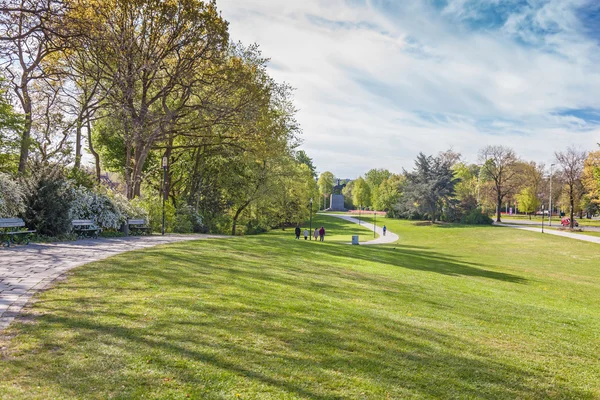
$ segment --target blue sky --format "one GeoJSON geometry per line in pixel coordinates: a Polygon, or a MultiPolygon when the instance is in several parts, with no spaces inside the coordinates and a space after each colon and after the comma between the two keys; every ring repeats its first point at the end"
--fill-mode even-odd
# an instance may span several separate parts
{"type": "Polygon", "coordinates": [[[298,119],[303,129],[303,147],[314,160],[320,171],[331,170],[336,176],[353,178],[372,168],[386,168],[396,172],[412,168],[413,160],[420,150],[430,155],[449,148],[461,153],[466,161],[476,162],[479,149],[489,143],[512,146],[522,158],[550,164],[554,153],[571,145],[593,151],[600,140],[600,0],[232,0],[218,0],[218,6],[230,24],[231,39],[248,44],[258,42],[265,56],[271,59],[270,72],[275,79],[287,82],[296,88],[295,101],[299,110],[298,119]]]}

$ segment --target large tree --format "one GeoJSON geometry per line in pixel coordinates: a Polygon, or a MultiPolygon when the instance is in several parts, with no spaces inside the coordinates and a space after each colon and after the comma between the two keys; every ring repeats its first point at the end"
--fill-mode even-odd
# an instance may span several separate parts
{"type": "Polygon", "coordinates": [[[505,146],[491,145],[483,148],[479,154],[479,160],[481,164],[482,179],[490,181],[492,184],[494,195],[496,202],[496,218],[497,222],[501,222],[501,210],[502,204],[505,198],[516,193],[520,184],[516,178],[518,173],[517,165],[518,161],[515,151],[505,146]]]}
{"type": "Polygon", "coordinates": [[[20,108],[24,115],[24,122],[20,137],[19,172],[24,173],[26,169],[32,144],[32,129],[34,124],[36,107],[41,111],[42,116],[47,115],[47,111],[44,107],[42,96],[36,105],[34,93],[38,87],[49,81],[56,79],[56,71],[46,66],[45,62],[59,51],[67,46],[66,38],[70,35],[69,30],[71,24],[66,24],[64,18],[67,8],[66,2],[57,0],[4,0],[1,5],[0,22],[0,62],[11,85],[12,89],[18,100],[20,108]]]}
{"type": "Polygon", "coordinates": [[[124,173],[128,199],[140,195],[144,169],[150,152],[157,144],[175,136],[190,113],[199,108],[205,108],[205,89],[219,72],[217,66],[222,60],[228,44],[227,24],[218,13],[214,2],[204,2],[197,0],[184,0],[176,2],[166,2],[159,0],[130,1],[126,0],[104,0],[81,3],[84,10],[77,13],[81,18],[80,24],[88,27],[85,45],[91,55],[91,61],[100,73],[101,87],[111,112],[122,124],[122,140],[125,151],[124,173]]]}
{"type": "Polygon", "coordinates": [[[317,184],[319,192],[323,199],[323,209],[327,208],[326,205],[326,200],[328,196],[332,194],[334,185],[334,178],[335,180],[334,174],[328,171],[326,171],[320,174],[317,184]]]}
{"type": "Polygon", "coordinates": [[[581,181],[584,168],[584,164],[587,157],[587,152],[578,150],[573,147],[569,147],[565,152],[555,152],[555,157],[560,169],[560,173],[565,186],[565,191],[568,198],[570,209],[570,228],[573,229],[574,225],[575,202],[582,193],[582,181],[581,181]]]}
{"type": "Polygon", "coordinates": [[[354,181],[352,191],[353,201],[354,205],[362,208],[371,206],[371,201],[372,197],[371,188],[369,184],[361,177],[360,177],[354,181]]]}
{"type": "Polygon", "coordinates": [[[458,180],[454,175],[451,162],[448,158],[441,154],[436,157],[424,155],[420,152],[415,161],[415,167],[412,172],[405,172],[406,180],[404,191],[403,201],[408,209],[426,216],[431,222],[435,222],[441,215],[444,206],[448,206],[452,200],[458,180]]]}
{"type": "Polygon", "coordinates": [[[593,151],[595,152],[590,152],[584,164],[584,168],[582,181],[590,201],[600,206],[600,151],[593,151]]]}

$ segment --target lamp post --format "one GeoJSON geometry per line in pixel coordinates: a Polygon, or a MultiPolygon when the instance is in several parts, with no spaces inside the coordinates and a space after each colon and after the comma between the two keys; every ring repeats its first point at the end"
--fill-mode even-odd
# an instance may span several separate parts
{"type": "Polygon", "coordinates": [[[378,211],[374,210],[374,240],[376,237],[376,218],[377,212],[378,211]]]}
{"type": "Polygon", "coordinates": [[[550,186],[549,205],[549,226],[553,225],[552,224],[552,214],[553,210],[552,205],[552,199],[553,195],[552,188],[553,170],[553,166],[555,166],[555,164],[551,164],[550,169],[550,186]]]}
{"type": "Polygon", "coordinates": [[[162,234],[164,237],[165,233],[165,202],[168,194],[166,185],[167,177],[168,158],[166,156],[162,158],[163,176],[163,183],[162,216],[162,234]]]}
{"type": "Polygon", "coordinates": [[[544,214],[544,206],[542,203],[542,233],[544,233],[544,219],[545,221],[544,214]]]}
{"type": "Polygon", "coordinates": [[[310,231],[310,239],[311,241],[313,236],[312,227],[312,214],[313,202],[313,198],[310,198],[310,231]]]}

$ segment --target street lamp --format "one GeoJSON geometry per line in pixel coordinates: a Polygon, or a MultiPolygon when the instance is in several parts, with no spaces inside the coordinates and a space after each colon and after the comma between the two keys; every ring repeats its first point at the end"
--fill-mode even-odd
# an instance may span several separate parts
{"type": "Polygon", "coordinates": [[[312,227],[312,216],[313,202],[313,198],[310,198],[310,231],[310,239],[311,241],[313,236],[312,227]]]}
{"type": "Polygon", "coordinates": [[[166,183],[167,179],[168,158],[165,155],[162,159],[163,175],[163,189],[162,210],[162,234],[164,237],[165,233],[165,203],[167,196],[168,196],[166,183]]]}
{"type": "Polygon", "coordinates": [[[544,204],[542,204],[542,233],[544,233],[544,219],[545,221],[544,214],[544,204]]]}
{"type": "Polygon", "coordinates": [[[552,203],[552,199],[553,195],[552,188],[553,168],[556,164],[551,164],[550,169],[550,189],[549,208],[549,224],[551,227],[552,223],[552,210],[553,212],[552,203]]]}
{"type": "Polygon", "coordinates": [[[376,218],[377,212],[378,211],[374,210],[374,240],[376,237],[376,218]]]}

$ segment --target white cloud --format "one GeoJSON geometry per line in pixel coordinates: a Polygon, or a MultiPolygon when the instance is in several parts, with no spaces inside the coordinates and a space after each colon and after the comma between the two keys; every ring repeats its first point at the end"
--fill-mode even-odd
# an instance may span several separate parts
{"type": "Polygon", "coordinates": [[[288,82],[296,88],[296,103],[300,111],[298,117],[304,132],[304,147],[321,171],[330,170],[339,176],[354,177],[374,167],[399,171],[412,168],[412,161],[418,152],[433,153],[452,147],[474,162],[479,147],[498,143],[512,146],[525,158],[547,163],[554,152],[573,143],[590,148],[600,141],[600,131],[578,116],[558,116],[559,110],[600,108],[600,72],[596,69],[597,44],[580,32],[574,9],[583,5],[583,0],[550,1],[536,9],[524,8],[512,15],[500,29],[475,29],[459,21],[476,18],[478,10],[474,1],[454,0],[445,8],[437,11],[417,1],[381,9],[381,4],[368,0],[363,4],[338,0],[220,0],[218,5],[230,24],[231,39],[260,45],[264,54],[272,59],[270,70],[275,79],[288,82]]]}

